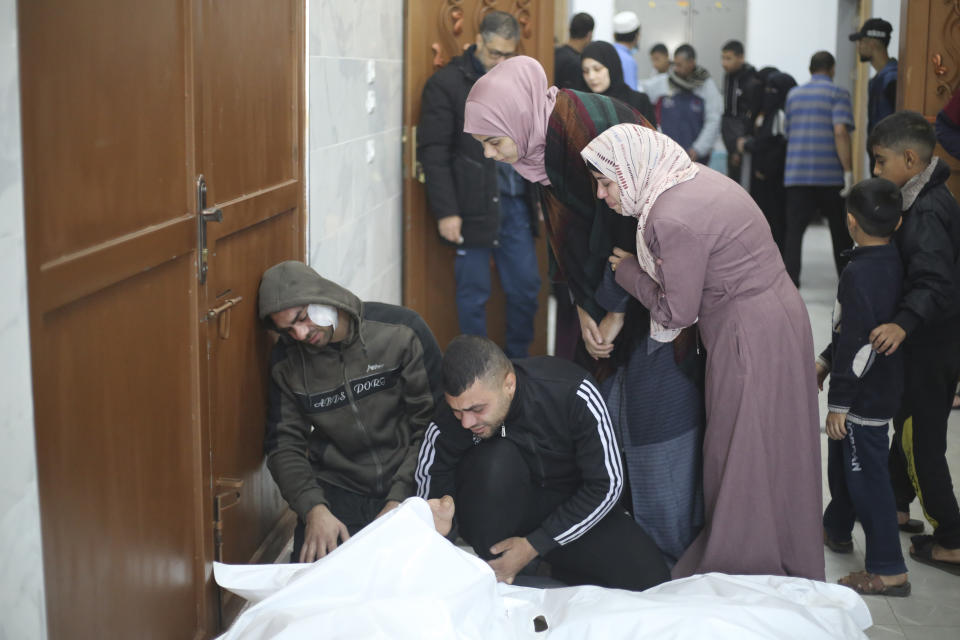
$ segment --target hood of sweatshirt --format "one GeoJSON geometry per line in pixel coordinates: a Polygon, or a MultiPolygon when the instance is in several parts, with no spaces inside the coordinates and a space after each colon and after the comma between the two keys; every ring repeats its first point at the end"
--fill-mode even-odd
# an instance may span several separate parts
{"type": "Polygon", "coordinates": [[[263,275],[259,288],[259,317],[267,328],[276,329],[269,315],[276,312],[295,307],[311,304],[328,305],[346,312],[352,319],[350,330],[344,342],[349,344],[354,339],[359,325],[362,309],[362,303],[358,297],[343,287],[321,276],[309,266],[299,261],[286,261],[269,268],[263,275]]]}

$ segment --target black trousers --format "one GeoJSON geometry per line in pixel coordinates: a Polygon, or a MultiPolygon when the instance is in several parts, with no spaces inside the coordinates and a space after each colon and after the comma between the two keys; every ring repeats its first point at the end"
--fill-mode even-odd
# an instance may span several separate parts
{"type": "Polygon", "coordinates": [[[910,503],[914,497],[918,497],[926,515],[933,523],[935,540],[945,548],[960,548],[960,514],[946,457],[948,421],[960,367],[960,335],[944,343],[929,345],[903,344],[905,386],[901,408],[894,421],[895,432],[890,452],[889,469],[898,511],[908,512],[910,503]]]}
{"type": "MultiPolygon", "coordinates": [[[[351,537],[365,526],[373,521],[386,504],[385,498],[376,498],[363,495],[326,483],[319,483],[323,486],[330,511],[338,519],[346,526],[351,537]]],[[[299,517],[294,534],[293,549],[290,562],[295,563],[299,562],[299,558],[305,535],[305,521],[299,517]]]]}
{"type": "MultiPolygon", "coordinates": [[[[558,491],[536,485],[519,450],[513,442],[502,438],[494,438],[475,447],[461,460],[457,470],[456,511],[460,534],[482,559],[490,560],[493,556],[488,549],[508,537],[525,536],[540,526],[543,520],[572,494],[567,491],[558,491]]],[[[578,539],[545,554],[544,559],[550,563],[555,578],[571,585],[587,584],[640,591],[669,580],[670,573],[660,552],[652,540],[624,509],[618,505],[596,525],[578,539]]]]}
{"type": "Polygon", "coordinates": [[[845,425],[847,433],[843,440],[829,440],[827,473],[831,499],[824,513],[823,527],[833,540],[849,542],[856,518],[862,523],[866,541],[865,567],[868,572],[884,575],[892,575],[906,572],[897,524],[894,494],[890,487],[887,459],[889,450],[888,437],[888,426],[864,426],[847,421],[845,425]]]}
{"type": "Polygon", "coordinates": [[[760,179],[754,175],[751,182],[751,194],[764,215],[770,227],[775,242],[782,256],[784,252],[784,240],[786,232],[786,190],[781,179],[760,179]]]}
{"type": "Polygon", "coordinates": [[[783,257],[787,271],[795,285],[799,287],[800,279],[803,235],[808,225],[818,215],[824,216],[829,224],[832,240],[835,264],[838,276],[848,260],[840,255],[853,245],[845,223],[844,199],[839,196],[840,187],[836,186],[823,187],[817,186],[786,186],[786,220],[783,257]]]}

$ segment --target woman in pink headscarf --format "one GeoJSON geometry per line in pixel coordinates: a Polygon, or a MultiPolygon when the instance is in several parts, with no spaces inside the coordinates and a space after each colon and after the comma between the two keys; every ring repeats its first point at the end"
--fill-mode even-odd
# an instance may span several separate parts
{"type": "Polygon", "coordinates": [[[718,172],[691,162],[682,148],[665,135],[642,127],[622,125],[608,129],[585,148],[581,155],[598,181],[598,194],[615,212],[638,219],[636,256],[617,248],[609,259],[617,281],[650,310],[651,332],[668,335],[697,321],[707,351],[704,468],[705,527],[674,568],[674,578],[709,572],[787,575],[824,580],[821,528],[821,470],[816,377],[810,356],[814,351],[807,310],[786,270],[761,211],[741,187],[718,172]]]}
{"type": "Polygon", "coordinates": [[[702,356],[696,346],[695,329],[688,329],[672,340],[651,340],[647,310],[616,283],[606,261],[614,247],[635,252],[636,221],[616,214],[595,196],[595,183],[579,155],[588,142],[612,126],[622,123],[647,124],[643,117],[626,104],[603,95],[550,87],[538,61],[521,56],[500,63],[476,82],[465,103],[465,129],[483,144],[486,157],[510,163],[523,177],[538,184],[550,248],[552,279],[565,285],[557,302],[562,304],[568,290],[579,318],[580,345],[576,355],[558,343],[556,354],[573,359],[592,372],[598,380],[625,455],[633,517],[655,541],[670,565],[676,561],[694,538],[703,522],[700,452],[703,425],[702,356]]]}

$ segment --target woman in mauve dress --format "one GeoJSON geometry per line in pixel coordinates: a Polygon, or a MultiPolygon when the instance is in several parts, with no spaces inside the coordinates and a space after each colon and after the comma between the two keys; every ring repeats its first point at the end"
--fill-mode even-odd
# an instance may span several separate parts
{"type": "Polygon", "coordinates": [[[598,181],[598,196],[619,214],[638,218],[636,257],[618,248],[609,259],[617,281],[650,311],[651,335],[665,337],[697,321],[706,351],[706,427],[703,448],[703,484],[706,525],[672,570],[674,578],[713,571],[735,574],[772,574],[824,579],[821,521],[821,471],[816,378],[811,354],[814,348],[807,310],[787,273],[762,212],[740,186],[718,172],[691,162],[682,148],[665,135],[636,125],[617,125],[600,134],[581,154],[598,181]]]}

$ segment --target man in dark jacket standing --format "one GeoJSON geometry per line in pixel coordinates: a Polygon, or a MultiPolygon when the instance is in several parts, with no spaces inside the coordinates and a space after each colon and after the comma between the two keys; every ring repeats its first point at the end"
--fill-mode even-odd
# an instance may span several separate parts
{"type": "Polygon", "coordinates": [[[486,335],[486,305],[491,291],[490,258],[494,259],[507,300],[506,352],[512,357],[525,357],[533,335],[540,281],[533,237],[537,222],[534,215],[533,188],[508,165],[485,158],[480,144],[463,131],[466,98],[476,80],[501,61],[515,55],[520,28],[515,18],[507,13],[495,11],[484,16],[475,42],[463,55],[455,57],[428,80],[423,91],[417,149],[424,172],[428,204],[438,223],[439,234],[447,241],[457,246],[455,264],[457,312],[461,334],[486,335]]]}
{"type": "Polygon", "coordinates": [[[367,524],[415,493],[413,473],[420,444],[439,395],[440,350],[429,328],[414,311],[393,305],[360,301],[353,293],[322,277],[302,262],[286,261],[266,270],[259,287],[259,318],[280,336],[271,353],[269,401],[265,438],[267,464],[284,497],[298,516],[291,561],[310,562],[323,556],[367,524]]]}
{"type": "MultiPolygon", "coordinates": [[[[868,82],[868,109],[867,132],[868,136],[879,122],[896,111],[896,103],[898,68],[898,59],[889,57],[887,49],[891,39],[892,25],[881,18],[870,18],[863,23],[860,31],[849,35],[849,40],[856,42],[860,61],[870,63],[876,73],[868,82]]],[[[870,161],[870,170],[873,171],[875,159],[869,146],[867,150],[870,161]]]]}
{"type": "Polygon", "coordinates": [[[740,183],[742,154],[737,145],[738,140],[745,137],[753,131],[753,123],[759,107],[758,103],[762,95],[762,84],[754,67],[745,62],[743,44],[735,39],[723,44],[721,64],[725,72],[724,83],[724,108],[721,123],[721,133],[727,153],[727,176],[740,183]]]}
{"type": "Polygon", "coordinates": [[[696,51],[690,44],[682,44],[675,50],[673,64],[667,73],[656,76],[644,83],[644,88],[650,99],[656,105],[657,117],[662,132],[670,137],[686,150],[693,161],[708,164],[716,140],[720,133],[723,99],[713,79],[705,68],[697,64],[696,51]]]}
{"type": "Polygon", "coordinates": [[[868,81],[868,113],[867,134],[869,135],[880,121],[896,111],[896,103],[898,68],[897,59],[889,57],[887,49],[893,29],[891,23],[879,18],[871,18],[866,20],[859,31],[849,35],[849,40],[857,43],[858,54],[861,62],[869,62],[875,71],[875,76],[868,81]]]}
{"type": "Polygon", "coordinates": [[[511,583],[518,572],[540,555],[546,559],[553,569],[553,576],[571,584],[589,584],[640,591],[670,579],[669,572],[656,544],[618,503],[624,483],[620,449],[604,401],[588,373],[567,360],[548,356],[510,361],[488,338],[460,335],[447,347],[442,364],[445,398],[425,436],[417,466],[418,495],[430,500],[439,533],[448,535],[455,509],[460,534],[491,567],[500,581],[511,583]]]}

